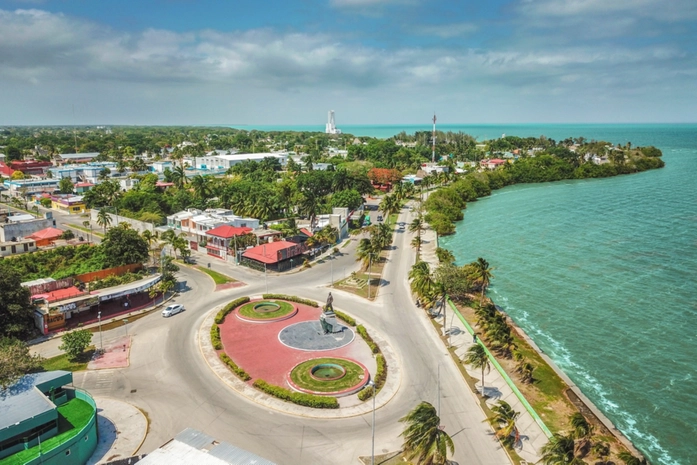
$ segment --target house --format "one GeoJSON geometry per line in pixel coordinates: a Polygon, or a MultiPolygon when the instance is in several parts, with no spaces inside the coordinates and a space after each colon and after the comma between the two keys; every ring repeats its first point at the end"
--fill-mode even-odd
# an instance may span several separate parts
{"type": "Polygon", "coordinates": [[[436,163],[422,163],[421,167],[422,168],[420,169],[429,174],[434,174],[445,173],[449,171],[448,167],[446,166],[440,165],[436,163]]]}
{"type": "Polygon", "coordinates": [[[72,215],[75,214],[82,214],[86,212],[87,208],[82,196],[79,196],[71,194],[58,194],[51,196],[51,208],[58,211],[72,215]]]}
{"type": "Polygon", "coordinates": [[[338,240],[340,241],[349,236],[348,227],[348,219],[350,215],[347,207],[336,207],[332,209],[332,214],[317,215],[317,223],[315,224],[314,231],[317,231],[329,225],[334,227],[339,231],[338,240]]]}
{"type": "Polygon", "coordinates": [[[72,387],[73,379],[71,372],[59,370],[39,373],[28,374],[4,391],[0,399],[0,460],[6,460],[10,463],[35,463],[81,465],[87,462],[95,450],[98,442],[97,427],[97,408],[94,399],[86,392],[72,387]]]}
{"type": "Polygon", "coordinates": [[[35,241],[37,247],[48,246],[52,244],[61,237],[64,231],[53,227],[49,227],[36,232],[26,237],[26,239],[30,239],[35,241]]]}
{"type": "Polygon", "coordinates": [[[505,160],[494,158],[496,159],[491,159],[489,160],[485,159],[480,162],[481,166],[482,166],[487,169],[492,170],[507,163],[505,160]]]}
{"type": "Polygon", "coordinates": [[[306,249],[304,245],[283,240],[262,244],[255,247],[247,249],[242,255],[242,259],[241,263],[252,268],[275,271],[282,271],[292,266],[292,260],[300,260],[302,255],[306,249]]]}
{"type": "Polygon", "coordinates": [[[74,189],[76,193],[81,194],[85,193],[91,189],[96,184],[93,184],[89,182],[79,182],[75,184],[74,185],[74,189]]]}
{"type": "Polygon", "coordinates": [[[156,161],[151,164],[151,166],[153,171],[157,173],[163,173],[167,169],[171,170],[175,167],[172,161],[156,161]]]}
{"type": "Polygon", "coordinates": [[[45,173],[52,164],[51,162],[31,160],[13,160],[7,164],[1,161],[0,162],[0,174],[7,176],[11,176],[15,171],[19,171],[27,176],[36,175],[41,176],[45,174],[45,173]]]}
{"type": "Polygon", "coordinates": [[[37,250],[36,242],[32,239],[25,238],[21,238],[15,241],[4,242],[0,242],[0,257],[5,257],[24,253],[33,252],[37,250]]]}
{"type": "Polygon", "coordinates": [[[403,177],[402,180],[403,182],[408,183],[415,185],[420,185],[422,180],[422,178],[412,174],[403,177]]]}
{"type": "Polygon", "coordinates": [[[226,261],[230,255],[234,258],[237,247],[235,242],[237,237],[250,233],[253,229],[249,227],[237,227],[226,224],[209,230],[205,233],[208,238],[206,245],[207,254],[226,261]]]}
{"type": "Polygon", "coordinates": [[[103,170],[108,169],[110,173],[110,177],[114,176],[117,177],[121,175],[117,170],[117,164],[113,162],[92,162],[83,164],[68,164],[48,169],[54,179],[70,178],[73,183],[82,182],[89,182],[96,185],[103,170]]]}
{"type": "Polygon", "coordinates": [[[259,220],[252,218],[246,218],[235,215],[231,210],[221,209],[208,209],[204,211],[193,209],[189,209],[167,217],[167,226],[171,229],[185,233],[192,249],[197,250],[198,244],[207,240],[206,232],[220,226],[227,225],[237,227],[247,227],[253,229],[259,228],[259,220]]]}

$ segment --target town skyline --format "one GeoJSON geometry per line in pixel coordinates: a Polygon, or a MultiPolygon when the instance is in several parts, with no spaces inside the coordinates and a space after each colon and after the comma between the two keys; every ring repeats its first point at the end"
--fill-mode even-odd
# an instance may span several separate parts
{"type": "Polygon", "coordinates": [[[0,69],[1,125],[324,125],[328,109],[337,111],[337,127],[361,124],[422,124],[436,112],[440,121],[461,124],[541,123],[546,122],[587,123],[694,122],[697,87],[696,33],[697,5],[687,0],[665,3],[654,0],[631,2],[524,0],[458,4],[423,0],[341,0],[269,3],[262,9],[252,2],[127,1],[118,3],[41,0],[1,0],[0,5],[0,56],[4,66],[0,69]]]}

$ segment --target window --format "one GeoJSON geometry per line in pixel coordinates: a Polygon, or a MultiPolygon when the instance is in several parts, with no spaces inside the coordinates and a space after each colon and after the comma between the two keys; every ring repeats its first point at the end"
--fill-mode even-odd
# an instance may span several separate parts
{"type": "Polygon", "coordinates": [[[1,246],[3,247],[0,247],[0,251],[4,251],[2,252],[6,251],[6,247],[5,246],[1,246]]]}
{"type": "Polygon", "coordinates": [[[84,441],[88,441],[89,437],[89,435],[86,435],[84,439],[84,441]]]}
{"type": "Polygon", "coordinates": [[[68,449],[65,453],[66,456],[69,456],[71,453],[70,449],[69,451],[68,449]]]}
{"type": "Polygon", "coordinates": [[[28,244],[26,243],[24,243],[23,246],[25,252],[28,251],[28,244]]]}

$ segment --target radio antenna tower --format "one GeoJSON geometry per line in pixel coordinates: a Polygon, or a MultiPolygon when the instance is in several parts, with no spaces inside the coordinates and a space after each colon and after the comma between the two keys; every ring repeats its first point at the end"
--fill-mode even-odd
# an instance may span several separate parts
{"type": "Polygon", "coordinates": [[[435,157],[436,137],[436,120],[437,120],[435,112],[434,111],[433,122],[432,145],[432,163],[435,163],[435,157]]]}

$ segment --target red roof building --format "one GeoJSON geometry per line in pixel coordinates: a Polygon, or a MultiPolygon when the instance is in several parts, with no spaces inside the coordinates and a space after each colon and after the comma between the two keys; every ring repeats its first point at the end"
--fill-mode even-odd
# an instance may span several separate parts
{"type": "Polygon", "coordinates": [[[269,270],[277,270],[279,263],[291,260],[295,257],[302,255],[306,249],[304,245],[283,240],[264,244],[246,250],[242,255],[243,259],[265,265],[269,270]]]}
{"type": "Polygon", "coordinates": [[[206,231],[207,242],[206,247],[208,255],[225,260],[231,255],[234,257],[236,245],[235,240],[236,237],[248,234],[252,232],[252,228],[248,227],[236,227],[228,225],[222,225],[206,231]]]}
{"type": "Polygon", "coordinates": [[[35,241],[37,247],[45,246],[53,244],[63,233],[63,231],[57,228],[49,227],[36,232],[26,237],[35,241]]]}
{"type": "Polygon", "coordinates": [[[32,299],[44,298],[49,303],[67,299],[80,296],[86,294],[86,293],[74,286],[72,286],[67,288],[55,290],[47,293],[37,294],[32,296],[32,299]]]}

